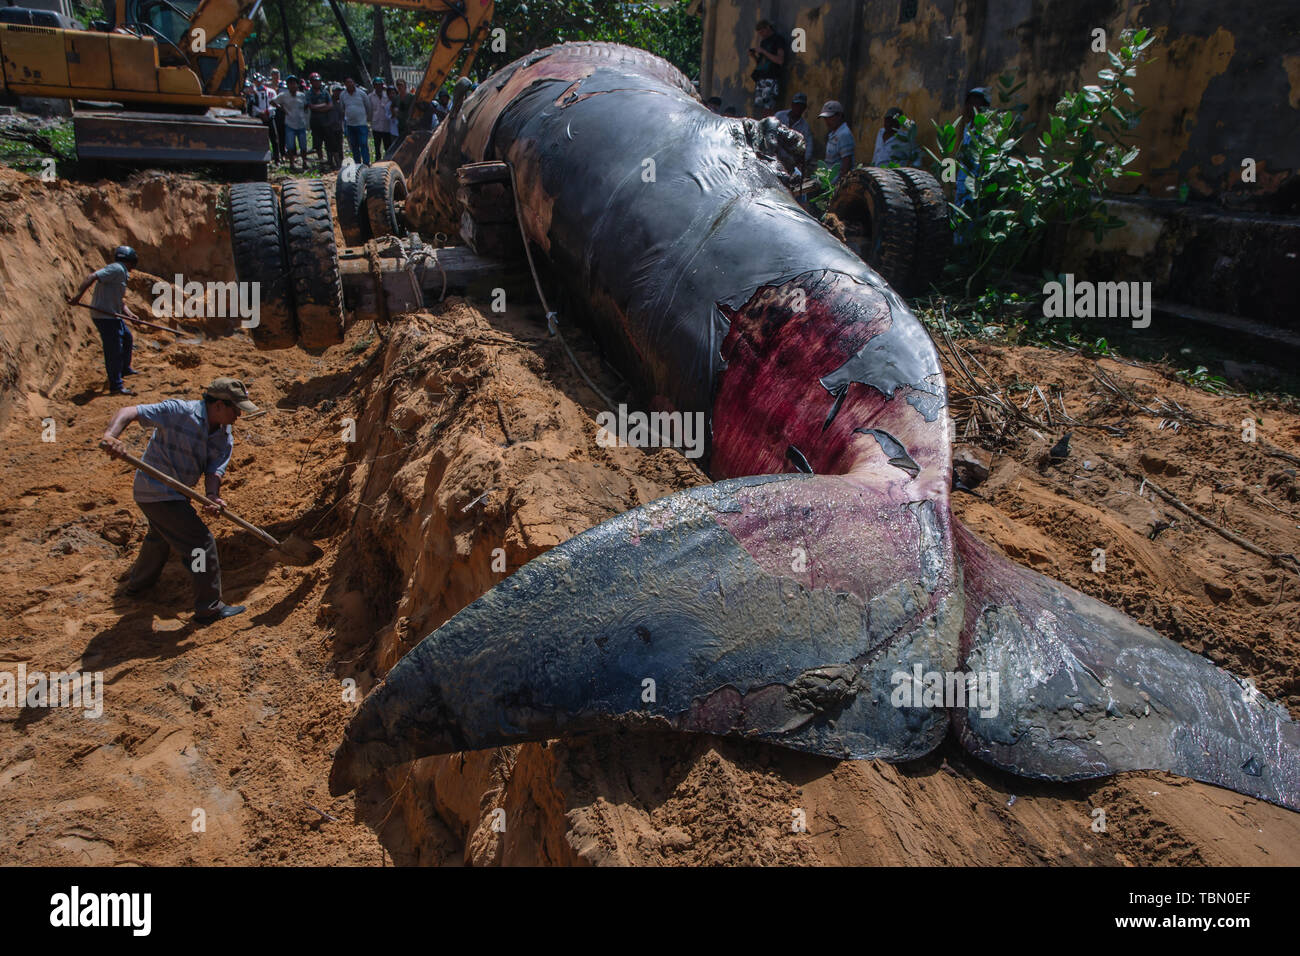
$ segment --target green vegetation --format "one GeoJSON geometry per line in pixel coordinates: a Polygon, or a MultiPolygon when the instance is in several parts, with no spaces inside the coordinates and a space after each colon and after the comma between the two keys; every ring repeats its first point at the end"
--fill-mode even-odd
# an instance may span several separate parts
{"type": "Polygon", "coordinates": [[[1024,105],[1011,106],[1013,95],[1025,85],[1009,73],[999,77],[999,107],[975,115],[963,130],[961,123],[935,123],[938,151],[926,149],[935,162],[933,172],[943,180],[945,169],[963,178],[951,207],[957,243],[951,268],[968,296],[1002,283],[1033,252],[1040,250],[1050,231],[1082,226],[1100,241],[1106,232],[1124,225],[1103,205],[1107,188],[1116,178],[1140,175],[1127,168],[1140,152],[1127,141],[1141,114],[1130,83],[1152,39],[1146,29],[1125,33],[1119,51],[1108,53],[1109,67],[1098,72],[1099,83],[1062,96],[1031,151],[1024,146],[1032,125],[1023,120],[1024,105]]]}
{"type": "Polygon", "coordinates": [[[54,158],[56,176],[64,166],[76,162],[75,141],[71,121],[67,120],[43,129],[25,124],[13,124],[0,129],[0,162],[29,174],[39,176],[45,167],[45,159],[54,158]]]}
{"type": "MultiPolygon", "coordinates": [[[[610,41],[640,47],[668,59],[690,77],[698,75],[702,40],[702,20],[689,12],[689,0],[681,0],[664,6],[648,0],[540,0],[516,3],[498,2],[491,28],[504,29],[504,50],[493,51],[491,35],[484,41],[470,74],[477,81],[527,52],[550,44],[569,41],[610,41]]],[[[443,15],[366,7],[340,0],[340,6],[370,71],[387,72],[391,63],[423,67],[438,37],[443,15]]],[[[314,70],[338,79],[358,73],[330,7],[318,0],[276,0],[284,6],[295,70],[303,74],[314,70]]],[[[250,63],[289,67],[278,10],[262,13],[257,30],[245,46],[250,63]]]]}

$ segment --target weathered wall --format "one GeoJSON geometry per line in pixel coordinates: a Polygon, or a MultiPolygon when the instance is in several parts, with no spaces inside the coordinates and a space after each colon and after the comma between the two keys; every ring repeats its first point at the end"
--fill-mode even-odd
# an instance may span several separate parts
{"type": "MultiPolygon", "coordinates": [[[[701,91],[752,114],[751,47],[756,20],[767,16],[787,37],[796,26],[806,30],[807,50],[793,55],[783,92],[784,106],[796,90],[807,92],[814,115],[828,97],[843,101],[859,148],[858,161],[867,161],[885,110],[896,105],[917,120],[925,141],[933,145],[932,121],[956,118],[969,86],[995,86],[998,74],[1013,70],[1028,83],[1018,96],[1028,104],[1028,118],[1039,123],[1064,91],[1091,82],[1107,64],[1105,54],[1091,52],[1092,28],[1104,28],[1113,49],[1123,28],[1150,27],[1157,37],[1133,87],[1145,111],[1134,142],[1143,150],[1135,165],[1144,177],[1127,181],[1121,188],[1145,189],[1155,197],[1171,196],[1185,182],[1194,195],[1218,196],[1228,203],[1292,212],[1300,194],[1300,5],[1289,0],[1233,8],[1208,0],[845,0],[816,4],[794,0],[705,0],[701,91]],[[1257,160],[1258,182],[1244,185],[1240,173],[1244,156],[1257,160]],[[899,22],[911,5],[916,16],[899,22]]],[[[824,127],[813,118],[818,154],[824,149],[824,127]]]]}

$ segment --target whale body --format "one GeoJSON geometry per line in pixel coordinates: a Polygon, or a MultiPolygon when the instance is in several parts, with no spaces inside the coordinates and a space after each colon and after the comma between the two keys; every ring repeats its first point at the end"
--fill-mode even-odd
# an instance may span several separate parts
{"type": "Polygon", "coordinates": [[[330,790],[345,793],[379,770],[417,758],[623,726],[739,736],[837,758],[904,761],[927,754],[952,732],[972,755],[1008,771],[1039,779],[1074,780],[1133,770],[1166,770],[1300,810],[1300,731],[1282,706],[1259,698],[1252,686],[1104,604],[1005,559],[950,514],[950,431],[943,368],[926,331],[888,284],[793,201],[781,158],[797,146],[770,125],[713,115],[676,68],[642,50],[584,42],[547,48],[520,59],[483,82],[438,129],[412,175],[406,213],[423,231],[456,220],[457,168],[490,159],[512,164],[522,227],[547,274],[558,281],[611,360],[654,408],[706,415],[708,485],[673,494],[605,522],[529,562],[414,647],[362,702],[335,757],[330,790]]]}

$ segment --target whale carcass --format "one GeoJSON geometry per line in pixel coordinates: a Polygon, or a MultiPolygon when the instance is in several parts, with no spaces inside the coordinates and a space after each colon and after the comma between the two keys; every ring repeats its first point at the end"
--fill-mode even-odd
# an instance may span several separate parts
{"type": "Polygon", "coordinates": [[[1280,705],[1259,698],[1250,685],[1109,607],[993,553],[949,513],[951,465],[945,379],[934,347],[915,317],[885,282],[795,203],[782,176],[783,132],[711,114],[676,69],[642,51],[606,44],[565,44],[521,58],[481,84],[436,132],[412,176],[406,214],[428,231],[456,216],[457,169],[493,159],[512,164],[521,225],[549,276],[561,282],[616,366],[638,386],[648,406],[706,416],[710,485],[674,494],[607,521],[533,560],[428,636],[362,702],[335,757],[330,790],[344,793],[381,769],[416,758],[622,726],[741,736],[832,757],[905,760],[927,754],[951,731],[974,756],[1023,776],[1067,781],[1138,769],[1166,770],[1300,810],[1300,730],[1280,705]],[[930,676],[975,693],[979,700],[930,695],[930,676]]]}

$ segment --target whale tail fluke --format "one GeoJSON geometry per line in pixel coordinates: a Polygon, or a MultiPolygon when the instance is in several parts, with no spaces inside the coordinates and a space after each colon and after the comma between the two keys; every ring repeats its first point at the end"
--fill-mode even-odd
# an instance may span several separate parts
{"type": "Polygon", "coordinates": [[[927,671],[954,671],[961,612],[944,515],[931,505],[892,501],[868,484],[833,477],[789,474],[735,479],[679,492],[611,519],[531,561],[414,647],[361,703],[335,759],[329,786],[335,794],[352,789],[376,771],[420,757],[616,727],[653,728],[744,736],[830,756],[906,760],[930,752],[948,732],[948,712],[913,699],[890,701],[917,662],[927,671]]]}
{"type": "Polygon", "coordinates": [[[613,728],[674,730],[746,737],[831,757],[909,760],[931,752],[952,726],[968,752],[993,765],[1027,777],[1071,781],[1133,770],[1164,770],[1300,810],[1300,725],[1248,684],[1113,609],[998,555],[933,502],[901,502],[884,484],[802,474],[734,479],[683,491],[617,516],[533,560],[438,629],[404,657],[362,702],[336,755],[330,779],[331,793],[348,792],[376,772],[417,758],[613,728]],[[942,695],[944,679],[956,676],[968,695],[956,704],[942,695]]]}
{"type": "Polygon", "coordinates": [[[962,569],[966,602],[962,647],[964,667],[997,683],[996,708],[955,710],[952,723],[963,745],[974,756],[1017,775],[1050,780],[1079,780],[1134,770],[1161,770],[1224,787],[1300,811],[1300,727],[1279,704],[1265,700],[1254,686],[1150,630],[1116,610],[997,554],[955,520],[954,539],[962,569]]]}

